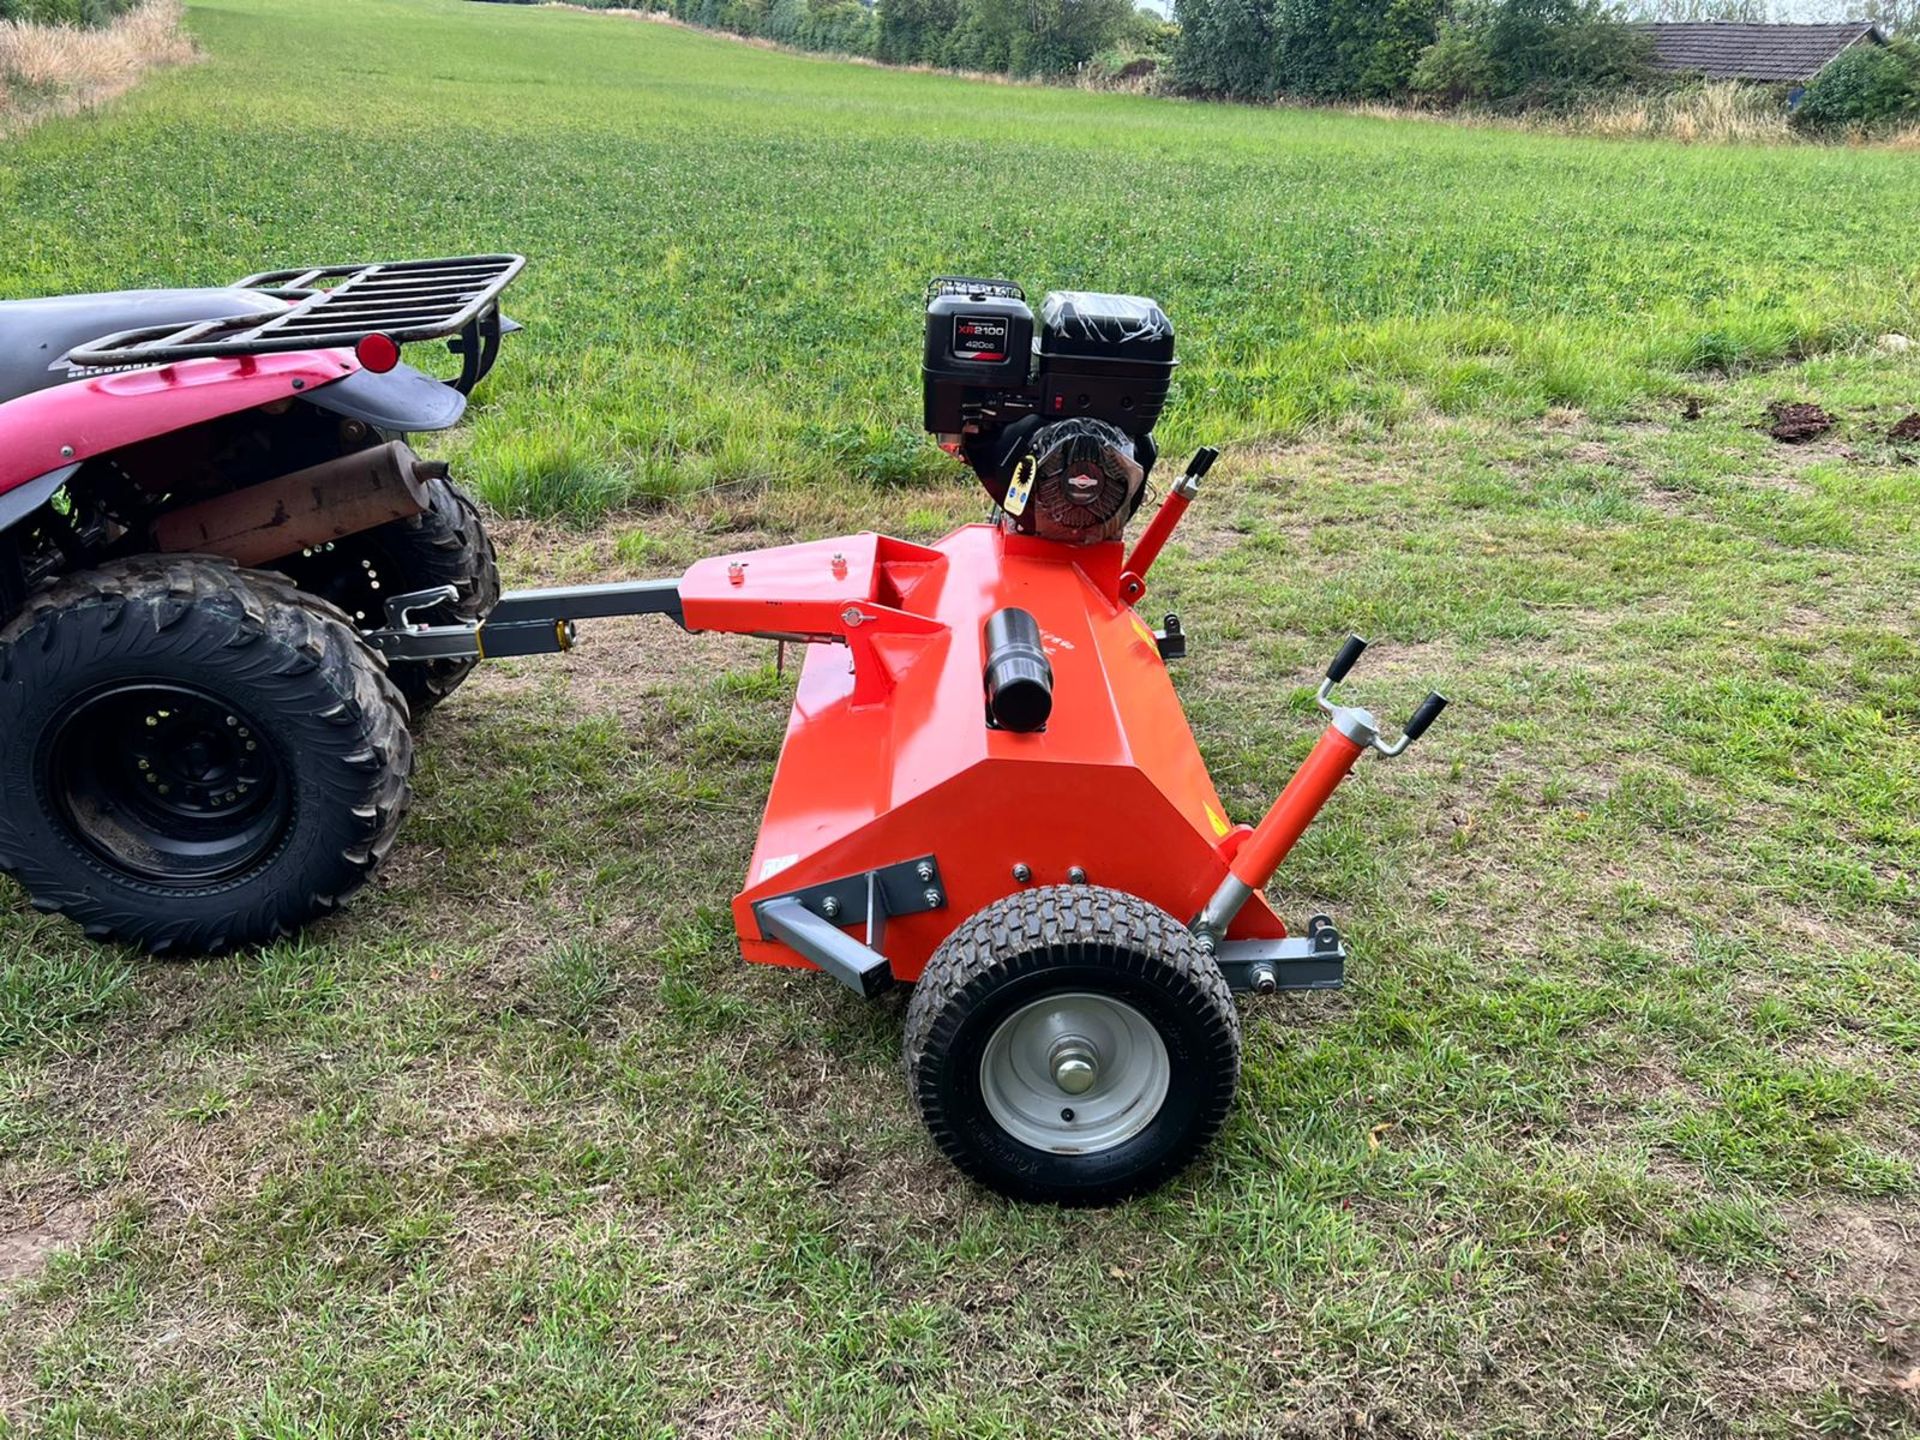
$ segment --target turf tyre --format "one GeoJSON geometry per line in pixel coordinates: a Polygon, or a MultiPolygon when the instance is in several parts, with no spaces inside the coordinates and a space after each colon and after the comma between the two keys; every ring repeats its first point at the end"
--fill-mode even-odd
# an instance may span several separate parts
{"type": "Polygon", "coordinates": [[[128,941],[153,952],[215,953],[284,936],[341,903],[365,884],[384,859],[408,805],[412,751],[405,701],[342,613],[275,574],[243,570],[218,558],[169,556],[127,559],[69,576],[35,596],[0,634],[0,867],[23,884],[38,909],[65,914],[95,938],[128,941]],[[70,769],[57,768],[50,759],[92,698],[145,686],[181,686],[251,721],[272,757],[274,785],[284,787],[284,821],[230,872],[207,878],[163,879],[107,855],[71,803],[70,769]]]}
{"type": "Polygon", "coordinates": [[[909,1092],[928,1131],[942,1152],[966,1174],[1009,1198],[1069,1205],[1105,1205],[1151,1190],[1184,1168],[1218,1134],[1231,1108],[1238,1082],[1241,1038],[1237,1009],[1218,966],[1174,917],[1134,896],[1102,887],[1071,885],[1023,891],[999,900],[966,920],[930,959],[908,1006],[904,1051],[909,1092]],[[996,1032],[1037,1000],[1064,994],[1089,994],[1116,999],[1150,1021],[1164,1048],[1171,1079],[1152,1119],[1131,1138],[1091,1154],[1058,1153],[1024,1142],[997,1119],[987,1100],[982,1063],[996,1032]]]}
{"type": "MultiPolygon", "coordinates": [[[[336,605],[363,631],[385,626],[384,600],[392,596],[451,584],[459,594],[454,602],[414,613],[415,623],[448,624],[483,621],[501,594],[496,554],[477,507],[459,486],[442,477],[427,482],[428,506],[422,513],[349,536],[324,548],[288,557],[275,565],[302,588],[336,605]]],[[[393,665],[390,675],[417,720],[457,689],[474,667],[476,661],[444,659],[393,665]]]]}

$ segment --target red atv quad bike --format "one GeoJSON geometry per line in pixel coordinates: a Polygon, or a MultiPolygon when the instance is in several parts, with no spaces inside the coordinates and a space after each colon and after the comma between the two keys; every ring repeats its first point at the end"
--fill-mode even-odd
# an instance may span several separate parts
{"type": "Polygon", "coordinates": [[[0,302],[0,863],[43,909],[66,913],[90,933],[159,951],[212,952],[286,935],[359,889],[386,853],[409,802],[410,723],[458,686],[472,662],[448,658],[389,670],[363,634],[387,625],[386,596],[431,588],[438,598],[421,616],[448,625],[480,620],[500,595],[494,556],[474,507],[440,465],[418,459],[402,437],[452,426],[510,330],[497,299],[525,261],[497,255],[280,271],[253,275],[227,288],[135,291],[0,302]],[[400,343],[446,338],[462,369],[447,383],[398,362],[400,343]]]}

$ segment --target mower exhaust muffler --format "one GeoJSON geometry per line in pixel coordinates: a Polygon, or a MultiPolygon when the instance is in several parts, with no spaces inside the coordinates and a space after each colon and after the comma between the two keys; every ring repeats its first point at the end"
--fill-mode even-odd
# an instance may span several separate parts
{"type": "Polygon", "coordinates": [[[1039,624],[1029,612],[1017,607],[1005,607],[990,614],[985,625],[986,661],[983,676],[989,722],[996,728],[1017,732],[1033,732],[1045,729],[1053,703],[1053,673],[1043,647],[1039,624]]]}

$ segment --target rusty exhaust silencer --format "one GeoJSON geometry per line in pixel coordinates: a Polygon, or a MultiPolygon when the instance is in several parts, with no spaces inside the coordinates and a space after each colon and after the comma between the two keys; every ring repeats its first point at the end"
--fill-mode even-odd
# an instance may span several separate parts
{"type": "Polygon", "coordinates": [[[329,460],[266,482],[191,504],[157,517],[150,532],[154,550],[223,555],[242,565],[257,565],[425,511],[429,502],[426,483],[446,475],[445,463],[420,460],[405,442],[394,441],[329,460]]]}

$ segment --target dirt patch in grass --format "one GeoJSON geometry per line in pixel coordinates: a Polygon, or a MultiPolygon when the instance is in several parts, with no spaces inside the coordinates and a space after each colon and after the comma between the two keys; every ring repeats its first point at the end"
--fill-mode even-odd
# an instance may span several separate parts
{"type": "Polygon", "coordinates": [[[73,1247],[85,1239],[92,1226],[85,1204],[76,1201],[62,1204],[28,1218],[24,1227],[0,1232],[0,1294],[39,1275],[57,1252],[73,1247]]]}
{"type": "Polygon", "coordinates": [[[1817,438],[1832,429],[1835,423],[1834,418],[1817,404],[1778,402],[1768,408],[1769,421],[1768,432],[1774,439],[1783,443],[1798,444],[1817,438]]]}
{"type": "Polygon", "coordinates": [[[1920,1233],[1911,1214],[1886,1206],[1844,1205],[1802,1215],[1783,1237],[1784,1264],[1776,1274],[1749,1274],[1703,1287],[1729,1330],[1740,1337],[1754,1359],[1765,1356],[1764,1369],[1748,1372],[1748,1381],[1783,1391],[1810,1394],[1829,1388],[1920,1419],[1920,1233]]]}
{"type": "Polygon", "coordinates": [[[1920,442],[1920,410],[1907,415],[1891,427],[1888,433],[1888,438],[1896,443],[1920,442]]]}

